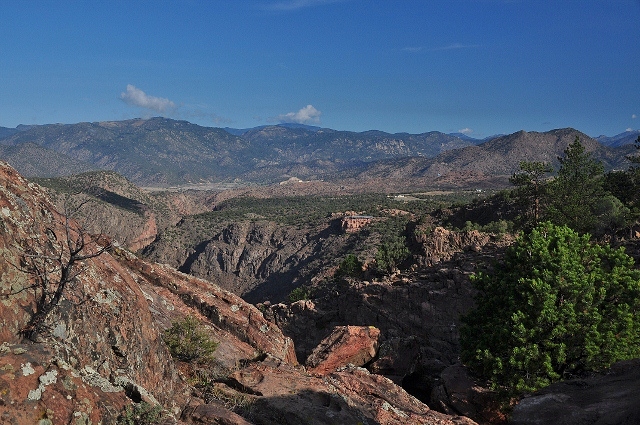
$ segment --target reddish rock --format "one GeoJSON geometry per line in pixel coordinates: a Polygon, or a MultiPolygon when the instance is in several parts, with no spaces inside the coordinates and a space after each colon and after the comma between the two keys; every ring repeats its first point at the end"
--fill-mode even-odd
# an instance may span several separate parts
{"type": "Polygon", "coordinates": [[[355,215],[348,215],[350,216],[343,217],[341,221],[341,226],[342,230],[348,233],[353,233],[357,232],[369,224],[373,221],[373,216],[355,215]]]}
{"type": "Polygon", "coordinates": [[[335,328],[331,334],[321,342],[306,360],[307,370],[312,373],[322,375],[336,370],[339,368],[350,364],[356,366],[363,366],[375,357],[378,347],[378,339],[380,335],[380,330],[374,327],[354,326],[340,326],[335,328]]]}
{"type": "MultiPolygon", "coordinates": [[[[0,287],[0,341],[11,347],[24,342],[18,349],[10,348],[12,355],[28,356],[20,364],[30,363],[36,371],[32,374],[4,374],[3,382],[10,400],[2,406],[4,418],[15,418],[15,424],[35,423],[33,412],[57,417],[54,423],[67,423],[79,415],[88,414],[94,423],[102,417],[115,417],[130,400],[147,400],[162,404],[170,411],[182,403],[185,388],[150,312],[147,301],[139,285],[125,268],[108,253],[82,261],[75,269],[80,272],[67,286],[60,301],[44,322],[45,332],[41,332],[38,345],[22,340],[20,333],[29,320],[35,307],[36,292],[32,288],[37,275],[25,259],[27,254],[40,258],[66,256],[67,230],[75,240],[81,230],[72,220],[66,228],[64,217],[56,211],[52,203],[40,187],[25,180],[4,163],[0,163],[0,287]],[[75,393],[63,392],[65,383],[79,390],[75,393]],[[40,388],[38,379],[52,381],[40,388]],[[31,390],[32,398],[22,393],[31,390]]],[[[4,350],[1,367],[5,372],[16,368],[17,359],[4,350]]],[[[57,286],[55,272],[52,276],[49,291],[57,286]]],[[[87,252],[94,252],[98,248],[92,242],[87,245],[87,252]]],[[[56,264],[48,266],[51,271],[56,264]]]]}
{"type": "Polygon", "coordinates": [[[467,417],[456,415],[446,415],[432,410],[426,405],[407,393],[400,387],[396,385],[390,380],[382,376],[369,373],[366,369],[358,368],[350,368],[329,375],[328,380],[345,396],[350,400],[350,405],[361,411],[365,411],[371,414],[375,423],[384,424],[442,424],[471,425],[477,423],[467,417]]]}
{"type": "Polygon", "coordinates": [[[162,288],[165,294],[171,293],[177,304],[181,304],[205,317],[216,327],[229,333],[241,341],[263,352],[268,353],[287,362],[297,364],[297,359],[293,342],[289,337],[284,336],[279,328],[265,319],[260,311],[254,306],[247,303],[238,296],[222,289],[214,283],[179,272],[169,266],[147,262],[135,256],[124,251],[120,251],[119,260],[137,274],[138,278],[151,282],[153,286],[162,288]]]}
{"type": "Polygon", "coordinates": [[[133,251],[137,251],[144,248],[150,244],[156,238],[158,231],[156,219],[155,214],[151,212],[145,212],[146,221],[140,228],[140,233],[135,236],[132,241],[127,244],[128,249],[133,251]]]}
{"type": "Polygon", "coordinates": [[[114,423],[122,409],[131,402],[122,387],[116,386],[90,369],[85,368],[81,370],[75,369],[58,357],[44,344],[13,344],[5,343],[0,346],[0,423],[17,425],[38,424],[40,419],[49,419],[53,424],[82,423],[114,423]]]}
{"type": "Polygon", "coordinates": [[[407,393],[391,381],[381,376],[371,374],[363,368],[350,367],[322,376],[310,375],[300,368],[272,359],[267,359],[262,362],[253,364],[233,374],[238,385],[255,395],[250,409],[251,415],[256,424],[265,425],[297,425],[302,424],[317,425],[351,424],[364,423],[387,425],[467,425],[476,424],[472,420],[459,416],[451,416],[436,412],[407,393]]]}
{"type": "Polygon", "coordinates": [[[432,265],[441,261],[449,260],[456,252],[467,251],[479,251],[481,247],[489,243],[491,239],[490,235],[475,230],[464,232],[459,232],[451,231],[441,227],[437,227],[432,230],[424,233],[416,232],[414,236],[416,242],[420,244],[422,249],[424,258],[427,265],[432,265]]]}

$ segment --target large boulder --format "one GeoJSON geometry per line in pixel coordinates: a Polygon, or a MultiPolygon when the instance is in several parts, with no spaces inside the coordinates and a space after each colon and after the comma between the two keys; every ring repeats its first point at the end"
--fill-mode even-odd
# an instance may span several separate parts
{"type": "Polygon", "coordinates": [[[459,362],[444,369],[440,374],[437,384],[433,386],[430,396],[430,406],[439,411],[449,414],[457,414],[470,417],[481,423],[505,423],[506,416],[496,395],[493,391],[478,384],[469,374],[467,369],[459,362]]]}
{"type": "Polygon", "coordinates": [[[380,335],[380,330],[374,327],[356,326],[341,326],[335,328],[331,334],[321,342],[306,360],[307,370],[311,373],[322,375],[336,370],[341,367],[349,365],[359,366],[363,366],[370,362],[376,355],[378,346],[378,339],[380,335]]]}
{"type": "Polygon", "coordinates": [[[397,337],[388,339],[381,344],[377,355],[375,359],[368,367],[371,372],[385,376],[395,382],[396,384],[401,385],[404,378],[409,375],[413,374],[416,370],[421,350],[420,345],[420,341],[414,334],[407,337],[397,337]]]}

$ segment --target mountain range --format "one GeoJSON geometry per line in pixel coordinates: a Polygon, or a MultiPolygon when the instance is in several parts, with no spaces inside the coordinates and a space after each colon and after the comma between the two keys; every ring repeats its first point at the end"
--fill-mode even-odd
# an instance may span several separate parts
{"type": "Polygon", "coordinates": [[[520,161],[546,161],[555,164],[568,144],[578,137],[589,151],[609,169],[626,168],[625,157],[634,151],[632,144],[638,132],[627,132],[614,137],[601,136],[594,139],[574,129],[560,129],[542,133],[525,131],[483,139],[474,139],[462,134],[447,134],[435,131],[418,134],[399,133],[393,134],[380,131],[351,132],[303,125],[276,125],[242,129],[204,127],[188,122],[159,118],[87,123],[20,126],[14,129],[0,127],[0,156],[27,177],[51,177],[98,169],[114,170],[140,186],[166,186],[193,183],[237,182],[256,183],[280,182],[294,177],[306,180],[375,179],[440,179],[459,180],[511,175],[517,169],[520,161]]]}
{"type": "Polygon", "coordinates": [[[599,142],[607,146],[614,147],[624,146],[625,145],[634,143],[640,135],[640,130],[629,130],[620,134],[610,137],[602,135],[594,138],[599,142]]]}

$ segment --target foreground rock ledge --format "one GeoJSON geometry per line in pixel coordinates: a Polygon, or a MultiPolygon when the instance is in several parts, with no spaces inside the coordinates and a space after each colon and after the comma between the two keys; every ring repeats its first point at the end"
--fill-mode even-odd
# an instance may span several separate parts
{"type": "Polygon", "coordinates": [[[511,420],[514,425],[543,425],[547,424],[566,425],[602,425],[606,424],[627,425],[634,425],[640,423],[640,405],[639,401],[640,387],[640,359],[616,363],[610,370],[600,375],[584,379],[577,379],[556,383],[532,395],[521,400],[514,408],[511,420]]]}
{"type": "Polygon", "coordinates": [[[366,369],[355,367],[347,367],[328,374],[323,377],[309,374],[302,369],[273,359],[268,359],[262,362],[253,364],[237,372],[233,375],[239,385],[243,387],[249,392],[255,394],[250,412],[255,424],[268,425],[291,425],[308,424],[331,425],[335,424],[434,425],[469,425],[476,423],[470,419],[460,416],[452,416],[433,411],[388,379],[381,376],[369,373],[366,369]]]}

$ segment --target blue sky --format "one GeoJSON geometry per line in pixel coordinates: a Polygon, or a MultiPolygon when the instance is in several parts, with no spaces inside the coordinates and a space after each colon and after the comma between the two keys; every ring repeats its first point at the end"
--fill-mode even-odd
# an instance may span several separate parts
{"type": "Polygon", "coordinates": [[[375,129],[391,132],[461,131],[475,137],[519,131],[542,131],[571,126],[590,135],[612,135],[640,127],[640,0],[278,0],[74,1],[0,0],[0,126],[11,127],[21,124],[69,123],[160,116],[186,120],[205,126],[243,128],[288,121],[352,131],[375,129]]]}

